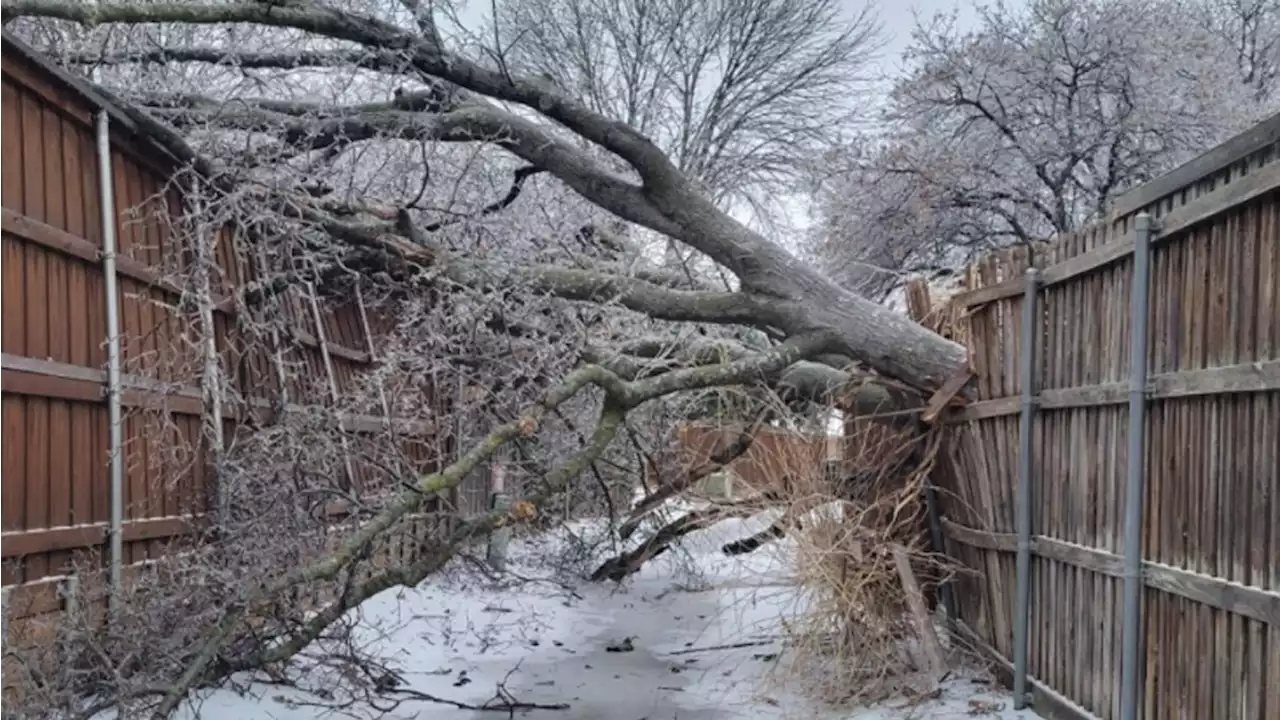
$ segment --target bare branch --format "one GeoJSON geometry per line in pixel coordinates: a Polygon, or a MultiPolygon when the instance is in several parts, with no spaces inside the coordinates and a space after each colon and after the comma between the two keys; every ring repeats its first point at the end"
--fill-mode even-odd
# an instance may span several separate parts
{"type": "Polygon", "coordinates": [[[193,47],[164,47],[149,50],[100,53],[84,52],[68,55],[65,59],[69,64],[86,65],[159,64],[190,62],[205,63],[247,69],[270,69],[291,70],[303,68],[339,68],[352,67],[381,70],[402,71],[407,67],[406,55],[395,52],[380,52],[365,48],[347,50],[280,52],[245,52],[241,50],[193,47]]]}

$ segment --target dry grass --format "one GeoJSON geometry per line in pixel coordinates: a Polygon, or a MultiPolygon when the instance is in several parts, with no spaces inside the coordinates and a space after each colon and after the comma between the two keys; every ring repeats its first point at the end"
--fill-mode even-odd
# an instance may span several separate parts
{"type": "Polygon", "coordinates": [[[812,440],[773,444],[771,462],[786,479],[772,485],[781,492],[782,519],[778,522],[786,531],[792,578],[801,595],[784,624],[788,650],[777,667],[774,680],[831,704],[869,704],[891,697],[922,695],[931,691],[936,677],[929,677],[921,632],[910,614],[894,551],[905,553],[921,590],[920,600],[931,607],[937,583],[949,570],[945,562],[929,553],[922,488],[933,463],[939,439],[931,432],[922,435],[913,428],[895,429],[866,422],[852,422],[846,427],[844,465],[838,478],[814,458],[812,440]]]}

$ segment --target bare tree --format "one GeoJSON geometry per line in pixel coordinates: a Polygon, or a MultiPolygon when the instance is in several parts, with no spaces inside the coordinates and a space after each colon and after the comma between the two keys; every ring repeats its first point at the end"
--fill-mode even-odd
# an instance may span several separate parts
{"type": "MultiPolygon", "coordinates": [[[[944,188],[922,182],[914,174],[890,171],[895,157],[906,152],[905,148],[881,145],[868,140],[828,153],[812,188],[811,212],[816,222],[809,230],[807,250],[833,279],[870,299],[882,302],[910,276],[947,274],[978,248],[1004,244],[1015,238],[999,238],[975,203],[948,196],[944,188]]],[[[923,164],[940,168],[947,159],[935,157],[945,149],[940,143],[929,143],[935,155],[923,164]]],[[[926,148],[920,147],[914,155],[918,161],[926,148]]]]}
{"type": "Polygon", "coordinates": [[[762,218],[774,215],[779,195],[787,195],[807,161],[852,129],[861,116],[866,82],[866,62],[877,48],[879,28],[867,7],[850,13],[835,0],[799,3],[776,0],[602,0],[504,0],[496,4],[494,37],[510,67],[548,80],[603,116],[617,118],[652,139],[682,172],[720,206],[744,204],[762,218]]]}
{"type": "Polygon", "coordinates": [[[1043,240],[1072,231],[1101,216],[1116,195],[1175,166],[1261,118],[1277,106],[1265,87],[1267,39],[1254,41],[1251,29],[1275,22],[1275,14],[1259,5],[1234,14],[1211,2],[1151,0],[1080,2],[1037,0],[1025,6],[997,5],[981,10],[978,30],[963,34],[944,16],[918,28],[907,56],[912,70],[894,87],[886,117],[887,132],[846,154],[841,175],[826,178],[818,201],[825,224],[817,241],[834,264],[890,262],[889,272],[961,262],[992,247],[1043,240]],[[849,227],[878,227],[884,230],[850,234],[849,227]]]}
{"type": "Polygon", "coordinates": [[[1274,95],[1277,73],[1280,69],[1280,4],[1274,0],[1194,0],[1184,3],[1182,9],[1201,24],[1210,33],[1211,37],[1232,53],[1242,83],[1254,89],[1260,101],[1274,95]]]}

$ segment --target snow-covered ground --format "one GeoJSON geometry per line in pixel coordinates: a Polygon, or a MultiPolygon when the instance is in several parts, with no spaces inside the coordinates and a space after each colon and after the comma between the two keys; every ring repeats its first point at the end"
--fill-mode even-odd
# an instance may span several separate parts
{"type": "MultiPolygon", "coordinates": [[[[862,710],[833,710],[812,706],[776,672],[781,618],[794,615],[798,594],[787,584],[784,550],[730,559],[719,552],[720,544],[757,530],[760,524],[731,520],[687,538],[682,551],[658,558],[624,586],[582,583],[567,587],[547,579],[546,560],[564,554],[551,539],[514,545],[512,571],[523,578],[495,581],[474,573],[409,590],[387,591],[360,608],[362,640],[391,662],[412,690],[479,706],[501,691],[523,703],[568,704],[568,709],[532,710],[515,716],[539,720],[728,720],[732,719],[891,720],[914,718],[1036,718],[1031,712],[1013,710],[1009,696],[976,672],[953,674],[937,697],[921,702],[897,701],[862,710]]],[[[276,686],[251,684],[236,691],[227,689],[205,694],[184,716],[209,720],[299,720],[330,716],[310,696],[276,686]]],[[[505,717],[506,713],[465,709],[414,699],[387,712],[365,707],[344,707],[335,717],[452,720],[505,717]]]]}

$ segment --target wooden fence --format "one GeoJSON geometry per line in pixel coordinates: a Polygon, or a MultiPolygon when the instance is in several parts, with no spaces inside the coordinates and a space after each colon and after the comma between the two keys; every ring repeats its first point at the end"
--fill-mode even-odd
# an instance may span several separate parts
{"type": "MultiPolygon", "coordinates": [[[[795,488],[810,488],[825,476],[827,459],[839,459],[839,451],[830,446],[833,439],[783,430],[779,428],[765,427],[755,431],[752,443],[743,454],[728,465],[728,469],[736,477],[732,488],[735,496],[747,496],[771,490],[786,492],[795,488]]],[[[684,469],[708,462],[714,454],[734,442],[743,428],[686,422],[678,427],[679,461],[684,469]]]]}
{"type": "MultiPolygon", "coordinates": [[[[124,408],[123,562],[131,566],[161,558],[197,532],[212,510],[213,489],[201,434],[202,415],[208,412],[197,374],[173,369],[200,365],[198,350],[181,338],[180,289],[169,284],[158,268],[189,264],[193,250],[175,239],[170,219],[182,213],[184,199],[171,179],[176,164],[114,105],[6,34],[3,49],[3,251],[2,270],[3,536],[5,620],[43,621],[63,608],[60,586],[71,562],[105,554],[109,516],[106,299],[98,159],[94,123],[98,111],[109,113],[115,223],[124,408]],[[154,436],[140,409],[161,407],[170,436],[154,436]],[[174,446],[189,447],[192,456],[179,463],[171,456],[174,446]]],[[[279,351],[285,362],[302,369],[287,385],[288,401],[295,407],[326,406],[351,392],[360,376],[373,368],[388,324],[354,301],[335,302],[291,289],[284,305],[290,339],[279,351]]],[[[220,302],[215,314],[217,352],[226,382],[250,410],[266,412],[282,395],[266,349],[240,347],[235,303],[220,302]]],[[[393,427],[416,471],[430,471],[451,448],[451,438],[429,418],[412,420],[356,414],[341,419],[344,431],[373,434],[393,427]]],[[[256,269],[235,249],[236,236],[225,231],[218,242],[216,293],[224,299],[253,278],[256,269]]],[[[243,409],[222,408],[226,437],[245,431],[243,409]]],[[[376,474],[358,463],[350,471],[356,483],[376,474]]],[[[408,533],[426,529],[412,522],[408,533]]]]}
{"type": "Polygon", "coordinates": [[[1261,720],[1280,716],[1280,145],[1280,115],[1188,164],[1119,198],[1108,221],[1043,248],[1021,248],[998,253],[968,270],[968,289],[921,321],[948,327],[970,350],[977,397],[952,415],[951,460],[938,474],[948,551],[974,572],[955,583],[961,629],[1005,661],[1014,657],[1016,516],[1023,382],[1018,368],[1027,346],[1021,329],[1027,266],[1039,268],[1032,343],[1031,538],[1028,669],[1036,709],[1053,716],[1114,718],[1120,715],[1123,562],[1131,323],[1136,217],[1145,212],[1155,220],[1150,249],[1144,493],[1141,519],[1143,589],[1139,638],[1140,717],[1261,720]]]}

